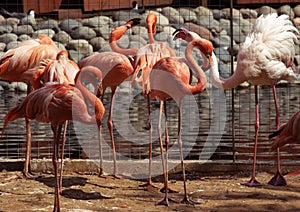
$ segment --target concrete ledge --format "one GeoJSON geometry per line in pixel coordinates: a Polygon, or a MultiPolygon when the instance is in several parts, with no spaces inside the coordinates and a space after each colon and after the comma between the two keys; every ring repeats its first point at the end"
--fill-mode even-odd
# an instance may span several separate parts
{"type": "MultiPolygon", "coordinates": [[[[201,175],[222,175],[235,174],[245,172],[251,172],[252,168],[252,162],[248,164],[242,163],[223,163],[211,162],[201,163],[197,160],[185,160],[185,167],[187,172],[194,172],[201,175]]],[[[117,165],[120,173],[126,175],[133,177],[143,177],[148,175],[148,160],[118,160],[117,165]]],[[[68,159],[64,159],[64,173],[68,172],[89,173],[94,174],[98,173],[99,165],[99,160],[79,159],[74,160],[68,159]]],[[[51,159],[33,159],[31,163],[31,170],[34,172],[53,172],[53,167],[51,159]]],[[[0,159],[0,171],[4,170],[11,171],[21,171],[23,168],[23,160],[0,159]]],[[[276,170],[276,164],[257,164],[257,172],[267,172],[274,173],[276,170]]],[[[282,164],[282,169],[283,173],[286,173],[300,170],[300,164],[282,164]]],[[[181,168],[180,161],[175,161],[173,160],[168,163],[170,173],[176,173],[181,172],[181,168]]],[[[155,160],[152,164],[152,171],[154,175],[160,175],[162,171],[161,160],[155,160]]],[[[103,161],[103,166],[106,173],[113,173],[113,161],[103,161]]]]}

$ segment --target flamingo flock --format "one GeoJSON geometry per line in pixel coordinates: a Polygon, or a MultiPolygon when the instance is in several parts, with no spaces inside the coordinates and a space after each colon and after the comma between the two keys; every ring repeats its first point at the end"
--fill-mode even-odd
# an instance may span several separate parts
{"type": "Polygon", "coordinates": [[[249,81],[254,85],[256,114],[253,166],[252,175],[250,181],[242,184],[249,186],[261,186],[255,177],[259,126],[258,95],[258,85],[272,85],[276,112],[276,124],[277,130],[269,137],[276,137],[272,149],[278,152],[277,173],[269,183],[273,185],[285,185],[286,182],[281,172],[280,166],[279,147],[289,143],[299,142],[299,132],[300,116],[298,111],[286,124],[280,126],[278,109],[276,97],[276,83],[282,80],[292,81],[296,79],[295,69],[293,63],[295,52],[294,45],[297,39],[298,32],[286,15],[269,14],[260,16],[256,21],[241,47],[238,54],[236,71],[230,78],[224,79],[219,76],[217,59],[213,51],[213,46],[211,42],[184,28],[177,29],[173,34],[174,38],[180,38],[188,42],[185,52],[185,56],[181,58],[177,57],[172,49],[166,43],[155,41],[154,36],[156,29],[157,18],[155,14],[150,13],[146,20],[148,32],[149,44],[139,48],[124,49],[119,47],[117,42],[128,30],[140,23],[141,19],[132,19],[113,30],[110,35],[110,44],[112,52],[96,53],[83,59],[78,64],[69,59],[68,52],[64,50],[60,50],[49,36],[40,35],[35,39],[24,41],[12,49],[8,50],[0,59],[0,78],[9,81],[25,82],[28,86],[27,95],[21,103],[17,105],[8,112],[4,119],[1,137],[2,138],[9,123],[19,118],[26,118],[26,153],[23,173],[26,178],[34,178],[30,171],[31,149],[31,141],[30,120],[36,120],[42,122],[50,123],[53,134],[53,155],[52,160],[55,178],[54,206],[53,211],[60,211],[60,195],[62,191],[62,179],[64,146],[66,138],[66,127],[69,120],[78,121],[87,124],[96,124],[98,129],[98,139],[100,150],[100,169],[99,176],[108,177],[104,174],[102,152],[102,122],[105,111],[103,102],[106,89],[111,88],[111,98],[107,123],[111,140],[111,147],[113,151],[113,177],[123,180],[118,171],[115,144],[115,139],[113,133],[113,112],[115,92],[118,86],[125,81],[141,84],[143,93],[147,99],[149,120],[149,176],[147,185],[153,186],[151,175],[152,149],[152,125],[150,117],[151,110],[150,103],[152,99],[159,99],[160,105],[157,130],[158,131],[164,181],[164,197],[155,204],[169,206],[171,200],[168,195],[168,149],[169,143],[167,117],[165,120],[165,144],[163,144],[162,121],[162,113],[167,114],[166,100],[172,99],[178,104],[178,132],[177,137],[181,163],[184,194],[181,204],[197,204],[188,196],[182,145],[181,131],[182,125],[182,101],[185,96],[199,94],[206,88],[207,78],[202,68],[208,68],[211,81],[216,86],[222,89],[228,89],[233,88],[245,81],[249,81]],[[198,65],[192,53],[193,49],[199,51],[204,62],[202,67],[198,65]],[[87,89],[83,84],[86,79],[95,87],[93,92],[87,89]],[[191,79],[194,72],[197,80],[196,84],[191,84],[191,79]],[[91,106],[95,109],[92,115],[87,108],[91,106]],[[58,162],[61,155],[60,176],[58,162]],[[59,147],[62,143],[60,154],[59,147]]]}

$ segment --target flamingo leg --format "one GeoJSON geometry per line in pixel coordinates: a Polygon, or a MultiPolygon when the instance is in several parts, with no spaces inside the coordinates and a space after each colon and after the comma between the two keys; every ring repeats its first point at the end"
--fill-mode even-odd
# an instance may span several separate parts
{"type": "MultiPolygon", "coordinates": [[[[35,176],[30,173],[30,169],[31,153],[32,140],[31,133],[31,128],[30,126],[31,120],[27,118],[25,118],[26,132],[26,146],[25,161],[23,171],[22,171],[25,178],[28,179],[33,179],[37,177],[38,176],[35,176]]],[[[28,82],[27,85],[27,95],[32,92],[32,87],[28,82]]]]}
{"type": "MultiPolygon", "coordinates": [[[[283,186],[287,185],[286,181],[283,176],[282,173],[280,163],[280,151],[278,147],[277,150],[277,171],[273,178],[267,183],[276,186],[283,186]]],[[[274,85],[272,86],[274,102],[275,106],[276,115],[275,119],[276,123],[276,127],[277,131],[279,129],[280,121],[280,117],[278,107],[276,92],[276,85],[274,85]]]]}
{"type": "Polygon", "coordinates": [[[178,142],[180,154],[180,158],[181,162],[182,172],[184,188],[184,197],[181,203],[185,204],[189,204],[193,205],[196,204],[200,204],[196,202],[191,200],[187,193],[186,178],[184,162],[182,147],[181,127],[182,115],[182,105],[180,101],[178,111],[178,142]]]}
{"type": "Polygon", "coordinates": [[[53,211],[56,212],[60,211],[60,207],[59,198],[60,194],[59,193],[59,188],[58,169],[58,160],[59,148],[59,144],[60,136],[62,128],[62,125],[58,125],[56,126],[52,126],[52,129],[54,133],[53,146],[53,156],[52,161],[54,169],[55,180],[55,184],[54,203],[54,207],[53,211]]]}
{"type": "Polygon", "coordinates": [[[63,132],[62,143],[61,155],[60,168],[60,182],[59,193],[62,194],[62,182],[63,166],[64,152],[66,140],[66,133],[67,129],[68,121],[65,121],[63,132]]]}
{"type": "Polygon", "coordinates": [[[157,187],[153,184],[152,179],[151,171],[152,169],[152,130],[152,124],[150,114],[151,116],[151,107],[150,96],[151,95],[147,94],[147,104],[148,110],[149,132],[149,160],[148,173],[149,173],[147,182],[139,187],[146,187],[150,186],[153,187],[157,187]]]}
{"type": "MultiPolygon", "coordinates": [[[[166,101],[164,101],[164,107],[165,123],[165,141],[166,157],[166,170],[168,170],[168,148],[170,143],[169,139],[168,130],[168,125],[167,118],[168,120],[167,114],[167,110],[166,101]]],[[[168,188],[164,186],[160,191],[162,192],[166,189],[167,189],[169,193],[177,193],[179,192],[171,189],[170,189],[168,185],[167,183],[168,188]]],[[[168,172],[166,172],[167,178],[168,180],[168,172]]]]}
{"type": "Polygon", "coordinates": [[[109,114],[107,124],[109,131],[111,139],[111,145],[113,152],[113,159],[114,167],[113,176],[118,179],[120,179],[123,177],[119,175],[118,172],[116,160],[116,151],[114,138],[113,131],[113,125],[112,116],[114,103],[114,99],[115,95],[116,87],[112,87],[111,90],[111,100],[109,114]]]}
{"type": "MultiPolygon", "coordinates": [[[[98,126],[99,134],[99,156],[100,160],[99,169],[99,175],[97,176],[101,177],[105,177],[104,173],[103,164],[103,158],[102,143],[102,133],[99,131],[102,131],[102,125],[100,122],[98,126]]],[[[103,92],[101,97],[101,101],[103,102],[105,90],[105,89],[104,87],[103,92]]]]}
{"type": "MultiPolygon", "coordinates": [[[[164,100],[160,100],[160,107],[158,123],[158,131],[159,135],[160,149],[161,153],[162,163],[164,178],[164,187],[167,188],[168,188],[168,173],[167,175],[168,170],[166,170],[165,156],[164,153],[162,139],[161,125],[162,113],[164,100]]],[[[165,195],[162,200],[159,201],[155,204],[158,205],[162,205],[169,206],[169,201],[173,201],[172,202],[174,201],[168,197],[168,189],[165,189],[165,195]]]]}
{"type": "Polygon", "coordinates": [[[259,122],[259,113],[258,96],[258,86],[256,85],[254,86],[255,98],[255,112],[256,116],[255,131],[255,138],[254,147],[253,164],[252,175],[250,180],[248,181],[250,182],[242,183],[242,185],[243,185],[251,187],[260,186],[262,185],[257,181],[255,176],[256,168],[256,164],[257,150],[258,140],[259,122]]]}

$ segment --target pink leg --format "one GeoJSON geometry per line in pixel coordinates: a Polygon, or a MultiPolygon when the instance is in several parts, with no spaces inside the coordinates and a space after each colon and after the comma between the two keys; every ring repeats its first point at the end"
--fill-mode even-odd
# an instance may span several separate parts
{"type": "Polygon", "coordinates": [[[111,101],[109,114],[108,119],[107,125],[110,133],[112,149],[113,151],[113,157],[114,167],[113,176],[118,179],[120,179],[123,177],[119,175],[118,172],[116,160],[116,153],[114,137],[113,132],[113,124],[112,115],[113,111],[114,99],[116,87],[112,87],[111,90],[111,101]]]}
{"type": "Polygon", "coordinates": [[[59,126],[52,126],[52,129],[54,133],[53,148],[53,156],[52,161],[54,169],[55,180],[55,184],[54,203],[54,207],[53,211],[56,212],[60,211],[60,207],[59,198],[60,194],[59,193],[59,188],[58,169],[58,162],[59,146],[60,136],[62,128],[62,125],[57,125],[59,126]]]}
{"type": "Polygon", "coordinates": [[[187,193],[186,181],[186,177],[185,170],[183,154],[182,149],[182,144],[181,131],[181,127],[182,115],[181,111],[182,107],[181,102],[179,103],[178,114],[178,141],[180,153],[181,164],[182,170],[183,179],[184,187],[184,197],[181,203],[188,204],[193,204],[191,205],[198,204],[198,203],[191,200],[187,193]]]}
{"type": "MultiPolygon", "coordinates": [[[[286,181],[283,176],[281,171],[280,162],[280,151],[278,147],[277,149],[277,171],[275,175],[268,183],[269,184],[277,186],[285,186],[287,184],[286,181]]],[[[280,118],[277,101],[276,92],[276,87],[274,84],[272,88],[273,90],[273,95],[275,107],[276,115],[276,128],[278,131],[280,123],[280,118]]]]}
{"type": "MultiPolygon", "coordinates": [[[[164,184],[165,188],[168,188],[168,173],[167,175],[168,170],[166,168],[165,157],[163,149],[162,137],[161,126],[161,122],[163,106],[163,100],[160,100],[160,108],[158,124],[158,129],[159,137],[160,147],[161,153],[162,163],[164,178],[164,184]]],[[[164,198],[156,203],[156,205],[164,205],[169,206],[169,201],[173,201],[168,196],[168,189],[165,189],[165,194],[164,198]]]]}
{"type": "MultiPolygon", "coordinates": [[[[99,170],[99,175],[97,176],[102,177],[107,177],[104,174],[103,163],[103,159],[102,144],[102,124],[100,123],[98,123],[98,127],[99,139],[99,155],[100,159],[99,170]]],[[[101,96],[101,100],[103,103],[104,95],[106,89],[107,88],[103,87],[103,91],[101,96]]]]}
{"type": "Polygon", "coordinates": [[[256,115],[255,132],[255,137],[254,150],[253,163],[252,176],[249,182],[243,183],[241,184],[244,185],[251,187],[257,186],[261,186],[261,184],[257,181],[255,176],[256,168],[256,160],[257,148],[258,140],[259,122],[259,113],[258,96],[258,89],[257,85],[254,86],[255,96],[255,111],[256,115]]]}
{"type": "MultiPolygon", "coordinates": [[[[164,101],[164,107],[165,123],[165,140],[166,156],[166,170],[168,170],[168,150],[169,145],[170,141],[169,143],[168,129],[168,125],[167,118],[168,120],[167,114],[167,110],[166,101],[164,101]]],[[[164,186],[160,191],[162,192],[166,189],[167,189],[169,193],[178,193],[178,191],[176,191],[167,187],[164,186]]],[[[167,178],[168,180],[168,171],[166,172],[167,178]]]]}
{"type": "MultiPolygon", "coordinates": [[[[32,141],[31,132],[31,128],[30,126],[31,120],[27,118],[25,118],[26,130],[26,146],[25,161],[23,170],[23,174],[26,179],[34,179],[38,177],[36,176],[35,176],[30,173],[30,169],[31,153],[31,147],[32,141]]],[[[32,86],[29,84],[27,84],[27,96],[32,90],[32,86]]]]}
{"type": "Polygon", "coordinates": [[[65,121],[63,132],[62,143],[61,155],[60,170],[60,182],[59,193],[62,194],[62,182],[63,166],[64,152],[66,140],[66,133],[67,129],[68,121],[65,121]]]}

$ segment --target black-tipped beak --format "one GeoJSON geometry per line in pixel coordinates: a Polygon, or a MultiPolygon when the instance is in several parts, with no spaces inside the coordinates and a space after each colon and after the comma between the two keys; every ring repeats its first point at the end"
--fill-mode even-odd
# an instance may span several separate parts
{"type": "Polygon", "coordinates": [[[172,34],[173,37],[174,35],[173,40],[175,40],[179,38],[177,35],[177,34],[182,33],[186,34],[185,33],[184,30],[183,30],[179,28],[180,29],[176,29],[172,34]]]}
{"type": "Polygon", "coordinates": [[[134,19],[130,19],[127,23],[131,23],[133,27],[134,26],[140,24],[141,20],[141,18],[132,18],[134,19]]]}

